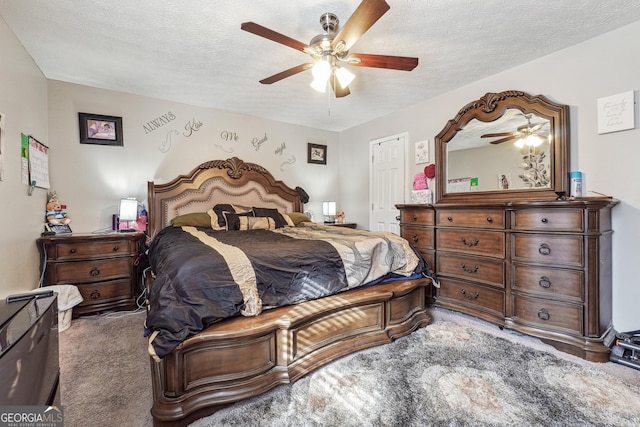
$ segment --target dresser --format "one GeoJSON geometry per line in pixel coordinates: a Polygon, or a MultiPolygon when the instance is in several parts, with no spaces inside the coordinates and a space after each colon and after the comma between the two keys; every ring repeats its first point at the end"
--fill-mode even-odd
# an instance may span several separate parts
{"type": "Polygon", "coordinates": [[[83,302],[73,308],[73,317],[85,314],[91,314],[109,310],[127,310],[137,308],[136,298],[140,292],[139,279],[135,265],[145,234],[139,232],[125,233],[114,233],[105,234],[75,234],[48,236],[43,237],[37,240],[44,258],[44,286],[69,284],[77,286],[83,298],[83,302]]]}
{"type": "Polygon", "coordinates": [[[604,344],[614,333],[611,324],[611,235],[611,208],[618,202],[610,198],[601,197],[566,200],[479,203],[446,203],[430,205],[397,205],[401,213],[401,234],[423,254],[438,276],[440,286],[435,297],[436,305],[475,316],[504,327],[537,337],[561,350],[592,361],[608,362],[609,348],[604,344]]]}

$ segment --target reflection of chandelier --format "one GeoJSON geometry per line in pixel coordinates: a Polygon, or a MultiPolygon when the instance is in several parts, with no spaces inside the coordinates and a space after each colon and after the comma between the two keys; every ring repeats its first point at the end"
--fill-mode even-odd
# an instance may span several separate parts
{"type": "Polygon", "coordinates": [[[514,143],[515,147],[521,148],[525,146],[536,147],[543,143],[543,138],[535,134],[531,133],[527,135],[524,135],[514,143]]]}

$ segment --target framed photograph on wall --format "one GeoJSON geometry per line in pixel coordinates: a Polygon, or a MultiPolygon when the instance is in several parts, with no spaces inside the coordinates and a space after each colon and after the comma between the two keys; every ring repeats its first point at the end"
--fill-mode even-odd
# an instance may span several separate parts
{"type": "Polygon", "coordinates": [[[308,163],[322,164],[326,165],[327,157],[327,146],[325,145],[316,144],[308,143],[308,163]]]}
{"type": "Polygon", "coordinates": [[[122,117],[100,115],[87,113],[79,113],[80,144],[108,145],[113,146],[123,146],[122,117]]]}

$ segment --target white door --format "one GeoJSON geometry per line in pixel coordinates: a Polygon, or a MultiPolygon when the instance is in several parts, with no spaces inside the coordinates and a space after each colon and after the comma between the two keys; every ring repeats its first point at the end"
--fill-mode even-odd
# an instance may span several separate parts
{"type": "Polygon", "coordinates": [[[370,170],[370,208],[369,229],[375,231],[388,231],[400,235],[398,215],[399,211],[395,208],[396,204],[405,202],[407,184],[406,173],[406,146],[408,138],[407,134],[401,134],[377,140],[371,141],[370,149],[372,164],[370,170]]]}

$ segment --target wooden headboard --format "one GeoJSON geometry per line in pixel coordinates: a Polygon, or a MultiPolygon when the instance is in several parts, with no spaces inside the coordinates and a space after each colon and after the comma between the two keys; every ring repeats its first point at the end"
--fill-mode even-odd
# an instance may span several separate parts
{"type": "Polygon", "coordinates": [[[199,212],[206,212],[218,203],[227,203],[248,206],[274,207],[283,212],[301,212],[303,207],[298,192],[277,180],[264,168],[256,164],[245,162],[236,157],[225,160],[216,160],[203,163],[186,175],[182,175],[165,184],[156,184],[152,181],[148,181],[149,236],[153,237],[157,232],[169,224],[172,218],[188,213],[199,212]]]}

